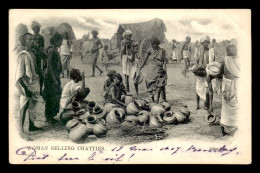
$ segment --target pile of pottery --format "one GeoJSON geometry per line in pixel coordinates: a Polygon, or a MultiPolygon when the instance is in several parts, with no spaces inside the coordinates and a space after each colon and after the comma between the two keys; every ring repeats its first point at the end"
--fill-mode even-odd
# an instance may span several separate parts
{"type": "Polygon", "coordinates": [[[147,100],[143,100],[141,99],[135,100],[131,97],[130,96],[126,96],[125,100],[126,106],[127,104],[126,109],[121,108],[116,106],[116,105],[109,103],[104,106],[104,109],[108,112],[109,112],[106,117],[106,123],[109,125],[120,124],[125,126],[136,125],[148,125],[151,127],[161,128],[164,124],[176,124],[185,123],[187,119],[188,119],[190,115],[190,111],[187,107],[183,107],[181,108],[176,112],[171,111],[171,106],[168,102],[163,102],[160,104],[151,103],[150,105],[147,100]]]}
{"type": "Polygon", "coordinates": [[[66,128],[69,134],[69,138],[74,142],[80,142],[84,140],[90,135],[94,135],[97,137],[101,137],[107,134],[107,130],[104,118],[106,115],[108,113],[93,101],[89,102],[84,106],[82,105],[78,102],[74,101],[73,103],[72,101],[72,109],[64,114],[61,115],[61,120],[65,125],[66,123],[66,128]]]}

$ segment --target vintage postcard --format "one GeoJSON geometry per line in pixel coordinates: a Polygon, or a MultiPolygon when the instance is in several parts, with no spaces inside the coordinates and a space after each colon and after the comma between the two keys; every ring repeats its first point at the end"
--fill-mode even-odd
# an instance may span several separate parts
{"type": "Polygon", "coordinates": [[[251,11],[247,9],[80,9],[10,9],[9,14],[9,163],[14,164],[252,164],[251,103],[251,11]]]}

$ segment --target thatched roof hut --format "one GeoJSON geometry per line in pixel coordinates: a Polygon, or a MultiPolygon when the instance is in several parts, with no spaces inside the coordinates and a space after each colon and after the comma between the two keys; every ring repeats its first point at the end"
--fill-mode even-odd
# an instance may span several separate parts
{"type": "Polygon", "coordinates": [[[131,30],[133,34],[132,37],[132,39],[136,41],[140,44],[141,44],[142,40],[149,37],[153,36],[158,38],[161,41],[165,39],[165,35],[164,32],[166,31],[166,27],[164,23],[161,19],[156,18],[149,21],[140,23],[122,24],[119,25],[117,32],[117,48],[120,48],[120,44],[122,39],[123,39],[123,36],[122,36],[125,30],[131,30]]]}

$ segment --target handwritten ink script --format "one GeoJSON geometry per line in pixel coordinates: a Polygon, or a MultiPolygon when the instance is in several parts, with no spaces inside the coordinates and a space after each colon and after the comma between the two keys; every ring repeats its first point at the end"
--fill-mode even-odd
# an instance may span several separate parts
{"type": "Polygon", "coordinates": [[[164,154],[172,156],[177,155],[184,153],[189,154],[196,154],[198,155],[202,153],[211,154],[216,154],[222,157],[232,154],[239,154],[237,147],[228,147],[225,145],[218,147],[203,148],[193,145],[188,147],[174,146],[167,146],[159,148],[152,148],[154,147],[146,148],[141,148],[135,145],[129,147],[121,146],[115,147],[111,149],[107,150],[102,148],[96,151],[86,152],[82,158],[82,154],[78,156],[72,151],[63,153],[59,156],[51,156],[51,153],[43,153],[47,151],[42,151],[38,153],[36,149],[30,147],[26,147],[20,148],[16,150],[16,154],[23,159],[24,162],[29,161],[42,160],[46,160],[51,158],[61,162],[64,161],[77,161],[82,160],[87,162],[96,161],[103,161],[107,163],[114,163],[118,162],[127,161],[128,162],[141,155],[152,152],[156,152],[156,154],[164,154]]]}

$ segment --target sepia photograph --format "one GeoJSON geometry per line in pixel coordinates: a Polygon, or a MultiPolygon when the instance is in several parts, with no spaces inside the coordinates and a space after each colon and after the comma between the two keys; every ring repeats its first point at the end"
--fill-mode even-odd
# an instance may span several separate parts
{"type": "Polygon", "coordinates": [[[9,163],[14,164],[252,164],[251,104],[251,11],[247,9],[9,9],[9,163]]]}

